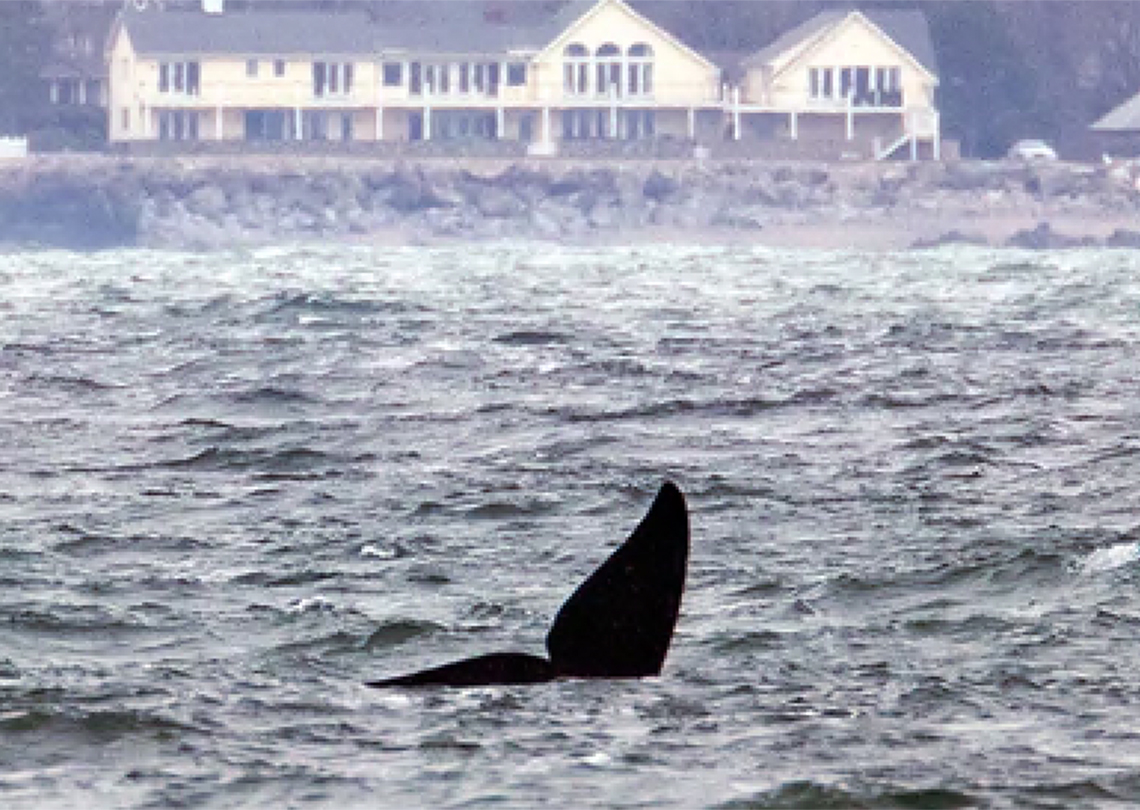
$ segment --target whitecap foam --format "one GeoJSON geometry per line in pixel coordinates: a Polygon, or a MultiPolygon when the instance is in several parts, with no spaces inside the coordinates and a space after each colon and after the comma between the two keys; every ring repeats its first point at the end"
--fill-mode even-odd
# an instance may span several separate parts
{"type": "Polygon", "coordinates": [[[1079,567],[1082,574],[1095,574],[1111,571],[1140,561],[1140,543],[1130,542],[1096,550],[1089,555],[1079,567]]]}
{"type": "Polygon", "coordinates": [[[314,596],[296,599],[287,606],[286,611],[293,614],[323,611],[334,611],[337,607],[329,600],[320,596],[314,596]]]}

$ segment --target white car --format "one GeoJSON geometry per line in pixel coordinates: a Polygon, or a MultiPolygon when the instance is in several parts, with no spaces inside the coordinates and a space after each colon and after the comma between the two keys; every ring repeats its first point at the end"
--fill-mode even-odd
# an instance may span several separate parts
{"type": "Polygon", "coordinates": [[[1037,139],[1026,139],[1015,142],[1009,149],[1008,156],[1013,159],[1029,161],[1054,161],[1058,159],[1056,151],[1045,141],[1037,139]]]}

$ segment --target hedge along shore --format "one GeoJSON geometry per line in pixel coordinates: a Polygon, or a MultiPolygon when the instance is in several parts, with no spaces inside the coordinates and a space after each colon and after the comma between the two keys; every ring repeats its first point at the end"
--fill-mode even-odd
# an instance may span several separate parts
{"type": "Polygon", "coordinates": [[[818,163],[727,160],[418,159],[414,161],[355,157],[236,155],[223,156],[129,157],[61,155],[0,162],[0,244],[16,247],[108,248],[126,246],[205,250],[288,242],[348,242],[392,244],[501,240],[543,240],[572,244],[661,242],[894,250],[956,242],[1035,248],[1089,246],[1140,247],[1140,196],[1135,165],[956,161],[948,163],[818,163]]]}

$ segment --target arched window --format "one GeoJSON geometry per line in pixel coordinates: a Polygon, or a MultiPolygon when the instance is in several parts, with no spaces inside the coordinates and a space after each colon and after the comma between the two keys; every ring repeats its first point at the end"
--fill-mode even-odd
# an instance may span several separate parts
{"type": "Polygon", "coordinates": [[[630,95],[651,95],[653,91],[653,52],[652,47],[644,43],[638,43],[630,46],[627,53],[628,65],[627,90],[630,95]]]}
{"type": "Polygon", "coordinates": [[[587,93],[590,60],[589,52],[585,46],[574,42],[564,49],[564,92],[571,95],[578,95],[587,93]]]}
{"type": "Polygon", "coordinates": [[[596,61],[597,91],[599,95],[610,96],[622,96],[622,57],[620,49],[612,43],[605,43],[598,48],[595,55],[596,61]]]}

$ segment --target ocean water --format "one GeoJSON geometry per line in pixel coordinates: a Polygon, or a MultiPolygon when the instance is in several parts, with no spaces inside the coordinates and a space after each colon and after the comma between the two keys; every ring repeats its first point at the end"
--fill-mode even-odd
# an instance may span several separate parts
{"type": "Polygon", "coordinates": [[[1101,808],[1140,804],[1140,253],[1104,251],[1022,252],[953,248],[897,255],[664,246],[594,249],[512,244],[438,248],[290,247],[224,254],[8,252],[0,267],[0,808],[533,808],[1101,808]],[[496,649],[540,652],[550,620],[566,595],[634,527],[663,479],[677,480],[692,507],[693,548],[682,616],[661,678],[450,690],[375,691],[362,682],[496,649]]]}

